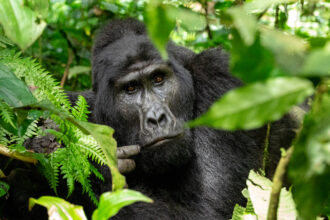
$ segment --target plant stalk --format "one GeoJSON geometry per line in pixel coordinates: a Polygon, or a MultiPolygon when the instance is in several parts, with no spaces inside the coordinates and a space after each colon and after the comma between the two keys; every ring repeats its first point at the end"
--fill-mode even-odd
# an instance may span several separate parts
{"type": "Polygon", "coordinates": [[[277,220],[277,212],[279,204],[279,200],[281,191],[283,185],[283,181],[285,176],[287,166],[290,160],[291,156],[293,152],[293,146],[291,146],[285,153],[281,158],[278,165],[277,166],[273,179],[272,191],[271,192],[267,216],[267,220],[277,220]]]}

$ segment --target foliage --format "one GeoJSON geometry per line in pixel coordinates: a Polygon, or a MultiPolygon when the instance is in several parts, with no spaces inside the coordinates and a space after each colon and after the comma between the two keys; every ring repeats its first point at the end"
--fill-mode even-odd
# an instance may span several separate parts
{"type": "MultiPolygon", "coordinates": [[[[75,180],[83,185],[83,190],[90,196],[94,203],[98,202],[92,190],[89,179],[90,175],[93,173],[97,176],[101,176],[89,161],[88,157],[101,164],[105,164],[115,166],[116,160],[114,157],[116,151],[115,142],[111,137],[113,132],[109,128],[105,128],[91,124],[86,122],[88,113],[87,104],[83,97],[79,97],[76,106],[72,107],[63,91],[58,89],[57,83],[37,64],[28,59],[23,59],[9,51],[2,51],[0,62],[3,72],[5,72],[7,77],[7,84],[20,85],[8,87],[6,91],[12,92],[11,101],[23,97],[32,97],[30,101],[26,98],[25,102],[13,109],[7,106],[5,102],[1,102],[1,108],[6,109],[2,114],[4,126],[1,127],[2,137],[9,135],[10,139],[3,144],[9,145],[15,150],[19,150],[22,154],[26,151],[23,145],[24,140],[37,134],[30,131],[36,128],[36,121],[48,118],[49,112],[54,113],[51,117],[57,124],[60,130],[48,129],[43,131],[39,131],[40,134],[50,133],[56,137],[59,146],[64,145],[64,148],[58,148],[57,151],[47,155],[37,154],[33,156],[40,161],[41,166],[41,170],[49,182],[50,186],[57,192],[58,178],[60,172],[67,181],[68,189],[68,196],[73,192],[75,180]],[[20,80],[15,76],[23,76],[26,83],[33,87],[33,93],[39,101],[46,100],[53,100],[54,108],[51,103],[43,104],[38,104],[36,100],[26,85],[20,80]],[[8,69],[4,67],[4,64],[15,70],[15,75],[8,69]],[[95,140],[82,132],[97,136],[95,140]],[[45,111],[38,110],[38,108],[44,109],[45,111]],[[113,152],[107,152],[110,148],[113,152]],[[98,146],[97,141],[102,143],[98,146]],[[27,110],[25,106],[30,106],[27,110]],[[53,89],[49,87],[53,85],[53,89]],[[70,120],[76,124],[75,126],[70,120]]],[[[115,188],[120,188],[124,185],[124,181],[121,176],[115,168],[111,168],[114,176],[113,181],[115,188]]],[[[0,97],[6,97],[7,93],[2,92],[0,97]]]]}
{"type": "MultiPolygon", "coordinates": [[[[100,202],[98,208],[94,212],[92,218],[94,220],[104,220],[108,219],[118,213],[121,208],[136,202],[152,202],[152,200],[138,192],[132,190],[124,189],[111,192],[103,193],[100,198],[100,202]]],[[[66,201],[60,198],[56,197],[47,196],[43,196],[38,199],[30,198],[29,205],[30,211],[34,205],[37,204],[44,206],[48,209],[48,214],[50,219],[54,218],[67,219],[83,220],[87,219],[81,206],[73,205],[66,201]]]]}

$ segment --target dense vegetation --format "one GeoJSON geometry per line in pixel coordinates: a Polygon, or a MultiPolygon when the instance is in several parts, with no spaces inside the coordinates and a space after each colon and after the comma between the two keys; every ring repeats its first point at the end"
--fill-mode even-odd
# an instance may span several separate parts
{"type": "MultiPolygon", "coordinates": [[[[146,22],[149,35],[165,60],[167,56],[165,46],[169,39],[197,51],[221,45],[231,54],[231,73],[245,81],[245,86],[231,91],[214,104],[206,114],[188,124],[192,126],[207,126],[228,130],[251,129],[266,125],[270,130],[270,123],[292,110],[301,117],[302,124],[292,145],[283,155],[272,182],[259,174],[251,172],[244,195],[249,200],[246,207],[236,206],[232,219],[243,219],[247,216],[258,216],[258,218],[278,219],[312,219],[330,216],[330,40],[330,1],[300,0],[216,0],[184,1],[170,0],[164,1],[124,0],[1,0],[0,8],[0,154],[30,163],[36,163],[56,194],[60,175],[67,181],[68,195],[73,192],[76,182],[80,183],[84,191],[99,208],[93,213],[93,219],[105,219],[117,213],[120,208],[139,200],[149,202],[151,201],[137,192],[122,189],[126,182],[116,167],[116,145],[111,128],[87,122],[87,104],[82,96],[73,108],[62,90],[84,90],[91,87],[90,70],[90,53],[93,40],[98,28],[109,19],[116,18],[134,17],[146,22]],[[103,194],[99,202],[94,194],[89,181],[91,174],[104,178],[91,163],[90,159],[100,164],[107,164],[111,169],[113,181],[113,192],[103,194]],[[56,151],[32,152],[25,148],[24,142],[28,139],[50,134],[56,136],[56,151]],[[292,184],[290,190],[282,189],[283,177],[286,171],[292,184]],[[301,104],[306,99],[308,113],[293,106],[301,104]],[[49,119],[55,121],[58,127],[44,126],[49,119]]],[[[84,219],[81,214],[81,207],[74,206],[57,197],[42,197],[38,200],[31,199],[30,205],[41,204],[49,208],[53,205],[66,208],[75,219],[84,219]]],[[[5,197],[10,186],[0,179],[0,195],[5,197]]],[[[0,163],[0,178],[6,177],[9,171],[0,163]]],[[[267,143],[263,163],[267,163],[267,143]]]]}

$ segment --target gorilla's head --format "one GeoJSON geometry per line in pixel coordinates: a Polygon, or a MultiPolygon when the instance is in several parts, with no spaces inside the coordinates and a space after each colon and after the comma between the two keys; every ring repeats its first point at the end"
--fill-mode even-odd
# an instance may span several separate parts
{"type": "Polygon", "coordinates": [[[176,46],[170,43],[168,47],[169,59],[165,61],[161,58],[158,52],[147,37],[144,25],[136,20],[121,22],[120,20],[111,22],[101,30],[94,44],[93,59],[93,89],[96,95],[96,100],[93,115],[95,122],[109,125],[115,129],[115,137],[119,146],[137,144],[141,146],[141,153],[136,159],[138,169],[149,173],[156,169],[158,174],[166,171],[170,168],[181,166],[189,161],[192,155],[191,143],[191,133],[183,128],[183,123],[193,118],[193,112],[194,90],[192,76],[183,66],[182,59],[177,59],[176,46]]]}

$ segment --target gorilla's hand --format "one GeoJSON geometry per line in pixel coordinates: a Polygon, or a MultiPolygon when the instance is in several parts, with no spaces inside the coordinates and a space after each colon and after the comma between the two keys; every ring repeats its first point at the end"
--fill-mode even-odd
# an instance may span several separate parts
{"type": "Polygon", "coordinates": [[[135,162],[133,159],[129,159],[129,157],[136,155],[140,153],[140,146],[138,145],[128,145],[130,146],[126,146],[118,147],[117,151],[118,163],[118,168],[121,174],[122,173],[126,173],[130,172],[134,170],[136,166],[135,162]]]}

